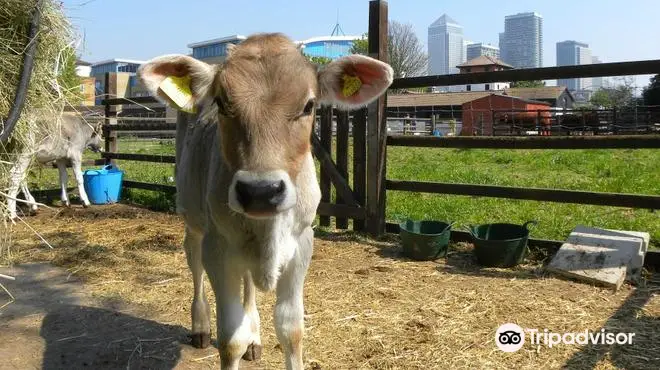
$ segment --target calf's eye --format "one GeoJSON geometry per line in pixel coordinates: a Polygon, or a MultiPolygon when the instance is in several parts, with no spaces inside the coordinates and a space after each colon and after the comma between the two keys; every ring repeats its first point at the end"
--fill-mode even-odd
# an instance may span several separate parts
{"type": "Polygon", "coordinates": [[[307,116],[311,115],[315,106],[315,104],[314,100],[310,99],[306,104],[304,108],[301,116],[307,116]]]}

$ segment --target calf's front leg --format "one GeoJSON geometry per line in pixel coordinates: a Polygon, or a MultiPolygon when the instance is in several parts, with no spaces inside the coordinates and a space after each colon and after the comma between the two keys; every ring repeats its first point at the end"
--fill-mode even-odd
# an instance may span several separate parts
{"type": "Polygon", "coordinates": [[[184,238],[184,247],[189,268],[193,278],[194,295],[191,308],[192,328],[192,345],[197,348],[207,348],[210,344],[210,309],[207,301],[203,282],[202,247],[202,235],[194,232],[190,229],[186,227],[184,238]]]}
{"type": "Polygon", "coordinates": [[[77,183],[79,194],[85,208],[90,206],[90,202],[84,188],[84,182],[81,167],[81,158],[72,158],[71,161],[75,179],[77,183]]]}
{"type": "Polygon", "coordinates": [[[57,159],[56,162],[59,174],[59,178],[61,190],[61,201],[66,207],[70,207],[70,203],[67,192],[68,176],[66,166],[66,159],[57,159]]]}
{"type": "Polygon", "coordinates": [[[287,370],[300,370],[304,369],[302,352],[303,348],[304,322],[303,285],[311,257],[313,241],[313,230],[309,227],[300,235],[298,248],[295,257],[285,268],[278,282],[276,290],[277,299],[276,300],[274,316],[276,333],[279,341],[284,351],[287,370]]]}
{"type": "Polygon", "coordinates": [[[226,240],[211,231],[204,236],[202,244],[202,259],[205,270],[213,288],[216,300],[218,346],[221,363],[221,369],[237,370],[240,360],[252,342],[253,334],[251,328],[251,319],[246,313],[240,296],[241,282],[244,273],[234,260],[227,256],[221,245],[226,240]]]}
{"type": "Polygon", "coordinates": [[[243,282],[244,286],[243,303],[246,314],[250,319],[252,337],[251,342],[248,346],[247,350],[243,356],[243,360],[252,361],[260,359],[262,351],[262,346],[260,336],[260,319],[258,309],[256,303],[256,290],[250,271],[244,273],[243,282]]]}

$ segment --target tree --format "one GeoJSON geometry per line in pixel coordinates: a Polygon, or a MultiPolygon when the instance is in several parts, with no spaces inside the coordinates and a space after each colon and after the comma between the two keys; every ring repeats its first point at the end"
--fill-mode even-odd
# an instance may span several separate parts
{"type": "Polygon", "coordinates": [[[621,85],[613,88],[604,88],[597,91],[591,96],[591,104],[598,107],[609,108],[617,108],[631,105],[633,98],[632,89],[621,85]]]}
{"type": "Polygon", "coordinates": [[[618,108],[632,105],[634,101],[633,96],[633,80],[630,78],[622,78],[620,84],[613,87],[609,87],[600,89],[593,94],[590,101],[593,106],[605,108],[618,108]]]}
{"type": "MultiPolygon", "coordinates": [[[[411,24],[403,24],[396,21],[390,21],[388,27],[388,61],[394,72],[394,78],[410,77],[419,76],[425,74],[427,70],[428,57],[424,50],[424,48],[416,35],[411,24]]],[[[363,34],[362,38],[354,41],[351,49],[351,53],[356,54],[368,55],[368,38],[367,34],[363,34]]]]}
{"type": "Polygon", "coordinates": [[[305,54],[304,54],[308,59],[311,62],[319,66],[323,66],[331,62],[333,60],[331,59],[326,57],[320,56],[312,56],[305,54]]]}
{"type": "Polygon", "coordinates": [[[352,46],[350,50],[350,53],[355,54],[368,55],[368,34],[364,33],[361,38],[361,39],[354,40],[352,46]]]}
{"type": "Polygon", "coordinates": [[[648,86],[644,88],[642,95],[643,99],[643,104],[648,105],[660,105],[660,73],[651,78],[648,86]]]}
{"type": "Polygon", "coordinates": [[[543,87],[547,84],[543,81],[539,80],[530,80],[526,81],[519,81],[513,82],[509,85],[513,88],[534,88],[543,87]]]}

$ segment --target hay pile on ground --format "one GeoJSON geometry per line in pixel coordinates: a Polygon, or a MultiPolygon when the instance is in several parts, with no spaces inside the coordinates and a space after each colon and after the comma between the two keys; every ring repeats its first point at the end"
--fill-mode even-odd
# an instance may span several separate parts
{"type": "MultiPolygon", "coordinates": [[[[542,272],[540,260],[536,260],[515,269],[480,269],[474,262],[470,245],[453,245],[448,257],[434,262],[414,262],[400,257],[397,239],[381,242],[338,234],[322,235],[319,231],[305,289],[306,327],[304,342],[306,369],[485,369],[508,368],[535,369],[543,368],[604,369],[625,368],[660,369],[660,300],[656,287],[624,288],[614,294],[607,290],[546,275],[542,272]],[[516,323],[523,327],[558,332],[599,331],[636,333],[633,345],[565,345],[552,347],[526,345],[516,353],[503,353],[494,344],[495,329],[506,322],[516,323]]],[[[52,242],[54,249],[49,249],[24,226],[17,227],[14,262],[51,261],[85,280],[90,293],[111,305],[124,302],[141,307],[145,319],[189,329],[192,285],[181,245],[184,226],[178,217],[119,205],[43,212],[31,222],[52,242]]],[[[274,294],[258,294],[258,302],[262,320],[263,357],[256,368],[284,368],[272,321],[274,294]]],[[[207,365],[217,367],[217,351],[194,350],[194,360],[178,364],[180,368],[197,368],[207,365]]],[[[138,337],[144,333],[127,329],[126,337],[138,337]]],[[[214,320],[216,306],[209,291],[214,320]]]]}
{"type": "MultiPolygon", "coordinates": [[[[24,107],[20,118],[13,132],[9,142],[4,145],[0,144],[0,192],[6,195],[9,175],[18,150],[25,147],[29,148],[34,147],[36,142],[43,134],[57,129],[59,121],[51,119],[38,119],[37,114],[41,117],[56,117],[79,93],[76,86],[66,86],[61,79],[63,68],[66,64],[75,61],[74,48],[75,36],[71,25],[64,14],[60,1],[42,0],[41,20],[37,38],[38,43],[30,82],[24,107]]],[[[0,57],[0,132],[4,127],[4,120],[12,107],[16,90],[21,73],[27,43],[30,18],[37,0],[0,0],[0,57]]],[[[6,220],[7,213],[5,197],[0,194],[0,253],[7,252],[2,248],[8,246],[9,230],[10,225],[6,220]]]]}

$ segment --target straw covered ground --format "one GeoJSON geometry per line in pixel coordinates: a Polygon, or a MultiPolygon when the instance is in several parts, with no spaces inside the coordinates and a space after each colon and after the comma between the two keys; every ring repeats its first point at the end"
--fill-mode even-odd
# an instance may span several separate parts
{"type": "MultiPolygon", "coordinates": [[[[349,234],[328,233],[317,230],[314,256],[305,286],[306,328],[304,342],[306,367],[312,369],[493,369],[497,368],[660,369],[660,300],[657,295],[658,288],[650,285],[638,288],[625,286],[617,293],[580,283],[547,276],[541,271],[543,256],[537,255],[531,262],[513,269],[480,269],[474,263],[469,245],[453,245],[447,258],[432,262],[414,262],[400,257],[397,238],[376,241],[349,234]],[[559,345],[551,348],[526,344],[516,353],[505,353],[498,350],[494,341],[496,328],[509,321],[525,328],[547,329],[555,333],[593,331],[636,333],[632,345],[559,345]]],[[[2,264],[48,261],[67,270],[71,276],[82,279],[86,293],[110,309],[130,304],[135,320],[151,320],[162,326],[177,326],[184,334],[190,326],[189,311],[192,285],[182,248],[182,224],[177,217],[123,205],[47,210],[27,220],[53,245],[49,249],[23,224],[15,228],[13,253],[2,264]]],[[[269,369],[283,368],[282,356],[273,330],[272,315],[274,294],[258,294],[262,321],[263,358],[252,366],[269,369]]],[[[183,334],[176,341],[189,355],[178,360],[177,368],[195,368],[217,366],[217,352],[191,349],[183,334]]],[[[127,368],[125,361],[130,352],[134,364],[145,352],[127,349],[104,367],[127,368]]],[[[126,337],[141,336],[142,325],[126,325],[121,328],[126,337]]],[[[158,354],[150,353],[152,366],[158,367],[158,354]]],[[[172,367],[163,361],[160,367],[172,367]]]]}

